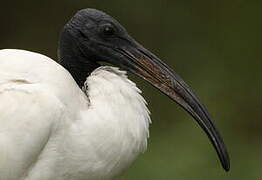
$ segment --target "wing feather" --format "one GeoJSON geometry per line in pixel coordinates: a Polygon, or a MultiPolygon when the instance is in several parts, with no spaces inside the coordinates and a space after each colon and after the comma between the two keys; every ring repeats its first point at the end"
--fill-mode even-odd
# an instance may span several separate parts
{"type": "Polygon", "coordinates": [[[30,167],[36,162],[38,157],[41,153],[48,141],[56,122],[58,122],[63,112],[63,107],[61,103],[53,94],[42,89],[40,85],[31,84],[20,80],[21,81],[14,81],[0,84],[0,179],[11,180],[16,180],[25,175],[30,167]]]}

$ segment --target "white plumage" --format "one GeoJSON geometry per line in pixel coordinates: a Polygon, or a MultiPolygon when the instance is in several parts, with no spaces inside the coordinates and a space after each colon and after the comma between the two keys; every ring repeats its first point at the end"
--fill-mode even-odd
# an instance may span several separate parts
{"type": "Polygon", "coordinates": [[[82,91],[78,86],[67,70],[48,57],[35,53],[19,50],[0,50],[0,176],[0,180],[81,180],[110,179],[122,171],[135,159],[138,154],[146,149],[148,133],[148,128],[150,121],[149,112],[146,106],[146,102],[140,94],[141,92],[134,83],[127,79],[125,72],[113,67],[105,66],[97,69],[88,77],[82,91]]]}
{"type": "Polygon", "coordinates": [[[0,180],[103,180],[112,179],[125,169],[138,155],[146,149],[150,118],[146,103],[135,84],[128,79],[125,72],[113,67],[101,66],[99,62],[106,62],[129,71],[145,80],[176,102],[190,114],[207,134],[217,153],[223,167],[227,172],[230,167],[230,160],[224,142],[212,121],[206,109],[189,87],[176,72],[156,56],[134,40],[120,23],[110,16],[103,12],[95,9],[84,9],[77,12],[73,17],[64,27],[61,33],[58,50],[59,54],[59,64],[47,57],[39,54],[21,50],[0,50],[0,180]]]}

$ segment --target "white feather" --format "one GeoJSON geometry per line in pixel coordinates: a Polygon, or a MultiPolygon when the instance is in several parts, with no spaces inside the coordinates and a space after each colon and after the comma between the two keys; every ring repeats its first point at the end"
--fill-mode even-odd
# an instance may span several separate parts
{"type": "Polygon", "coordinates": [[[0,179],[7,180],[90,180],[111,179],[120,173],[132,163],[139,153],[143,152],[146,148],[150,118],[146,103],[135,84],[128,79],[125,72],[113,67],[106,66],[98,68],[88,77],[82,91],[77,85],[67,70],[48,57],[35,53],[19,50],[0,50],[0,175],[0,179]]]}

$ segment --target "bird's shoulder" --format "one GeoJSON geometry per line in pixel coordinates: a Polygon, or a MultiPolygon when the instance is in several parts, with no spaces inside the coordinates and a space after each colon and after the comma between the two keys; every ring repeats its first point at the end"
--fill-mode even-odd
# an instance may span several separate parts
{"type": "Polygon", "coordinates": [[[0,123],[1,121],[0,133],[7,132],[6,130],[10,128],[22,128],[16,125],[19,123],[23,124],[29,128],[33,129],[36,124],[34,123],[43,124],[48,123],[54,120],[56,116],[60,114],[64,111],[65,106],[61,100],[53,93],[49,90],[44,87],[44,85],[31,83],[23,79],[13,79],[4,82],[0,80],[0,123]]]}
{"type": "Polygon", "coordinates": [[[27,79],[32,82],[52,83],[65,82],[69,80],[68,82],[74,82],[69,72],[54,60],[44,55],[30,51],[13,49],[5,49],[0,51],[0,72],[1,76],[0,79],[3,79],[3,77],[17,77],[27,79]]]}
{"type": "Polygon", "coordinates": [[[42,90],[49,91],[59,97],[62,101],[66,101],[70,97],[81,94],[81,90],[76,83],[70,73],[54,60],[44,55],[37,53],[23,50],[9,49],[0,50],[0,87],[7,82],[12,83],[12,86],[17,86],[23,84],[28,84],[27,88],[34,86],[38,86],[38,89],[42,88],[42,90]],[[31,86],[28,85],[31,84],[31,86]]]}
{"type": "MultiPolygon", "coordinates": [[[[54,120],[56,116],[55,114],[61,114],[66,108],[75,110],[71,107],[76,106],[83,101],[83,94],[68,72],[56,62],[45,56],[40,54],[22,50],[0,50],[0,113],[0,119],[1,123],[5,122],[10,123],[16,123],[24,118],[29,121],[35,121],[40,123],[42,119],[44,124],[54,120]],[[12,118],[12,122],[8,120],[12,118]],[[50,116],[45,116],[45,114],[50,116]]],[[[8,126],[0,126],[4,128],[8,126]]]]}

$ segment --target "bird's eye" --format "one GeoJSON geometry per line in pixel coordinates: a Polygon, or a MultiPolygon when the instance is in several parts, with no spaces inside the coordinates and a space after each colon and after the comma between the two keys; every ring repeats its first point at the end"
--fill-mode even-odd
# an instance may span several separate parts
{"type": "Polygon", "coordinates": [[[114,28],[110,25],[106,25],[105,27],[104,25],[103,31],[104,35],[109,36],[111,36],[115,34],[115,32],[114,28]]]}

